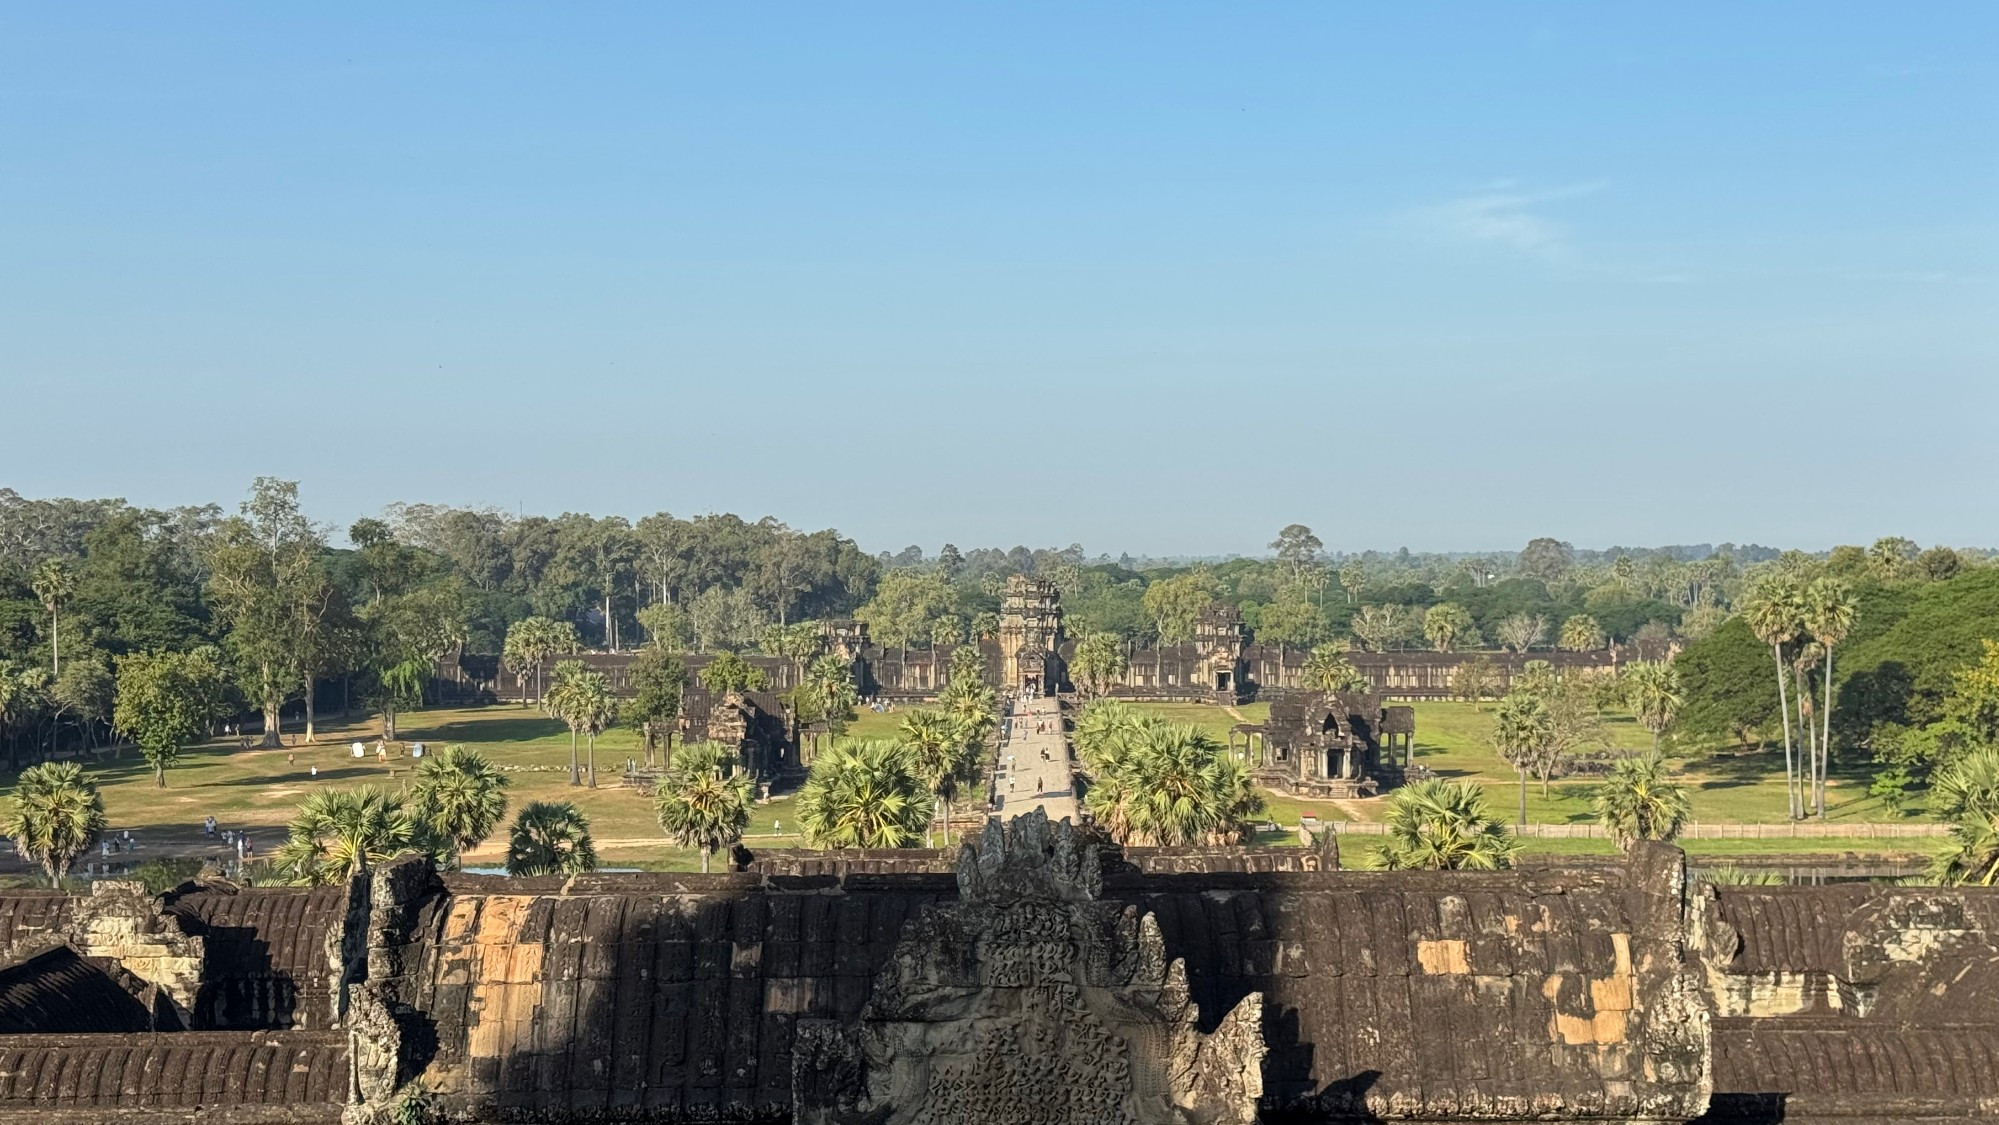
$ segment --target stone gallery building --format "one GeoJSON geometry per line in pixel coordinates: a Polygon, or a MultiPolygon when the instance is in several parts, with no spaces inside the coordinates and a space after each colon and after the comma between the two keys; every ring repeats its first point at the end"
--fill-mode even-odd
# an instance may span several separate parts
{"type": "Polygon", "coordinates": [[[739,854],[729,873],[514,879],[447,873],[410,858],[333,889],[241,888],[210,880],[150,898],[134,885],[99,883],[91,895],[0,891],[0,1122],[81,1123],[680,1122],[1220,1125],[1387,1122],[1940,1122],[1990,1119],[1999,1105],[1999,891],[1872,886],[1718,888],[1690,882],[1677,848],[1642,844],[1625,859],[1474,874],[1342,871],[1335,851],[1241,848],[1121,851],[1065,826],[1026,816],[947,852],[739,854]]]}

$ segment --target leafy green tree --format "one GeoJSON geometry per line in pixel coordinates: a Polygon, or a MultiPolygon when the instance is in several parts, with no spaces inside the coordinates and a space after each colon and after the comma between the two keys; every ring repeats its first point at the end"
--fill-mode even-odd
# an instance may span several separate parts
{"type": "Polygon", "coordinates": [[[768,675],[761,669],[749,663],[736,653],[724,650],[715,654],[699,672],[698,677],[706,689],[719,696],[765,690],[769,684],[768,675]]]}
{"type": "Polygon", "coordinates": [[[1607,642],[1603,629],[1594,617],[1586,614],[1576,614],[1566,619],[1561,628],[1558,641],[1559,647],[1571,651],[1588,651],[1603,648],[1607,642]]]}
{"type": "Polygon", "coordinates": [[[594,870],[599,864],[587,817],[572,803],[534,801],[521,809],[511,829],[505,866],[509,875],[520,877],[578,874],[594,870]]]}
{"type": "Polygon", "coordinates": [[[422,824],[397,798],[372,787],[365,786],[352,790],[321,790],[306,798],[290,826],[288,839],[276,851],[273,863],[282,876],[296,885],[342,884],[409,851],[436,851],[443,842],[430,837],[422,824]]]}
{"type": "Polygon", "coordinates": [[[934,571],[893,571],[883,577],[873,597],[855,613],[856,619],[868,625],[872,639],[877,643],[906,651],[911,644],[930,643],[935,621],[953,613],[957,603],[956,596],[942,574],[934,571]]]}
{"type": "Polygon", "coordinates": [[[807,843],[815,847],[897,848],[914,846],[922,837],[933,813],[930,795],[900,743],[886,740],[841,741],[816,760],[797,798],[799,820],[807,843]]]}
{"type": "Polygon", "coordinates": [[[1570,545],[1552,538],[1543,537],[1531,540],[1519,555],[1518,566],[1523,574],[1550,583],[1561,581],[1574,567],[1574,552],[1570,545]]]}
{"type": "Polygon", "coordinates": [[[1999,743],[1999,641],[1987,639],[1982,642],[1982,659],[1953,673],[1951,692],[1945,699],[1942,710],[1946,719],[1960,724],[1981,741],[1999,743]]]}
{"type": "Polygon", "coordinates": [[[1129,665],[1123,645],[1115,635],[1108,633],[1095,633],[1085,638],[1077,645],[1070,663],[1071,674],[1092,694],[1101,696],[1109,691],[1124,675],[1129,665]]]}
{"type": "Polygon", "coordinates": [[[325,545],[300,510],[296,483],[260,476],[239,514],[218,526],[208,557],[208,597],[226,628],[228,644],[239,664],[245,694],[260,706],[264,717],[263,746],[280,747],[281,709],[294,684],[299,683],[298,654],[313,645],[320,618],[312,610],[326,601],[329,582],[317,561],[325,545]]]}
{"type": "Polygon", "coordinates": [[[853,667],[836,653],[826,653],[812,662],[794,695],[794,705],[802,721],[824,724],[828,732],[837,737],[844,732],[854,717],[854,707],[858,699],[853,667]]]}
{"type": "Polygon", "coordinates": [[[450,842],[454,862],[483,842],[503,819],[508,804],[505,791],[509,783],[505,775],[483,754],[459,745],[451,745],[420,760],[415,771],[415,782],[410,793],[410,805],[426,826],[431,835],[450,842]]]}
{"type": "Polygon", "coordinates": [[[95,729],[112,718],[115,699],[115,679],[104,653],[86,648],[80,655],[73,656],[51,683],[50,692],[56,719],[73,718],[81,728],[87,745],[94,745],[95,729]]]}
{"type": "Polygon", "coordinates": [[[676,603],[656,602],[637,610],[636,618],[648,637],[650,644],[674,651],[685,651],[693,646],[695,638],[692,622],[686,609],[676,603]]]}
{"type": "Polygon", "coordinates": [[[1340,648],[1334,644],[1323,644],[1314,648],[1307,656],[1301,675],[1301,684],[1306,690],[1330,693],[1369,692],[1373,690],[1372,682],[1354,667],[1340,648]]]}
{"type": "Polygon", "coordinates": [[[1446,602],[1430,607],[1425,613],[1423,629],[1426,639],[1437,652],[1450,652],[1463,645],[1475,645],[1478,637],[1477,626],[1468,610],[1459,603],[1446,602]]]}
{"type": "Polygon", "coordinates": [[[74,861],[96,842],[107,824],[102,797],[80,766],[72,762],[49,762],[21,771],[0,823],[0,830],[13,839],[21,857],[42,866],[53,887],[60,887],[74,861]]]}
{"type": "Polygon", "coordinates": [[[52,674],[59,676],[61,671],[59,626],[60,622],[59,611],[62,604],[75,592],[76,579],[61,559],[48,559],[36,569],[31,580],[31,588],[50,616],[50,637],[52,660],[52,674]]]}
{"type": "Polygon", "coordinates": [[[1373,857],[1377,864],[1388,869],[1454,870],[1495,870],[1512,866],[1522,844],[1490,811],[1482,785],[1468,781],[1431,779],[1403,787],[1394,794],[1386,820],[1389,833],[1373,857]]]}
{"type": "Polygon", "coordinates": [[[655,811],[662,830],[679,846],[700,848],[703,873],[709,872],[713,854],[738,842],[749,824],[753,799],[751,778],[735,768],[735,756],[725,747],[712,743],[694,743],[684,748],[654,789],[655,811]]]}
{"type": "Polygon", "coordinates": [[[1217,590],[1213,575],[1205,569],[1198,568],[1192,571],[1156,582],[1146,588],[1141,600],[1144,610],[1152,617],[1160,642],[1169,644],[1191,640],[1198,617],[1215,601],[1217,590]]]}
{"type": "Polygon", "coordinates": [[[679,654],[657,640],[641,648],[628,670],[628,682],[635,693],[622,710],[625,719],[639,728],[647,765],[654,765],[656,747],[666,745],[670,761],[672,731],[681,709],[687,675],[683,659],[679,654]]]}
{"type": "Polygon", "coordinates": [[[1324,640],[1328,632],[1324,618],[1318,607],[1311,602],[1308,587],[1295,583],[1280,591],[1277,599],[1261,609],[1256,625],[1257,639],[1269,643],[1305,648],[1324,640]]]}
{"type": "Polygon", "coordinates": [[[128,655],[119,659],[113,715],[114,728],[132,740],[153,769],[156,786],[166,787],[166,770],[175,763],[184,747],[200,739],[214,723],[226,716],[226,676],[212,649],[199,649],[188,653],[170,652],[128,655]]]}
{"type": "Polygon", "coordinates": [[[1625,701],[1643,726],[1652,734],[1654,752],[1658,751],[1661,736],[1685,702],[1676,668],[1668,662],[1641,662],[1626,665],[1620,675],[1622,693],[1625,701]]]}
{"type": "Polygon", "coordinates": [[[1281,563],[1290,569],[1294,581],[1315,560],[1323,547],[1323,543],[1308,526],[1294,523],[1283,528],[1269,545],[1281,563]]]}
{"type": "Polygon", "coordinates": [[[1609,778],[1596,789],[1592,805],[1599,822],[1626,849],[1639,840],[1671,841],[1693,814],[1688,790],[1670,778],[1662,756],[1655,751],[1651,754],[1621,760],[1609,778]]]}

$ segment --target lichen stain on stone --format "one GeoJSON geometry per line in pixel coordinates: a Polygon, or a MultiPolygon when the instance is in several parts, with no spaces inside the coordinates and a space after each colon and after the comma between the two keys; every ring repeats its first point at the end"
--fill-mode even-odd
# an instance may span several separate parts
{"type": "Polygon", "coordinates": [[[1424,973],[1432,975],[1464,975],[1470,972],[1467,954],[1467,941],[1459,939],[1418,940],[1417,959],[1424,973]]]}

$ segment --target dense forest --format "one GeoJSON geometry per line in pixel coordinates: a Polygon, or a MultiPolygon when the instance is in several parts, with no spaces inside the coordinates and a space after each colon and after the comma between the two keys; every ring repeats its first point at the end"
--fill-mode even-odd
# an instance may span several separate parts
{"type": "Polygon", "coordinates": [[[774,518],[517,516],[489,509],[401,503],[341,530],[316,524],[300,506],[295,483],[259,478],[242,502],[151,511],[113,500],[31,499],[0,489],[0,734],[11,760],[123,736],[144,742],[144,699],[193,699],[173,721],[200,726],[238,715],[311,717],[328,704],[392,709],[420,698],[421,673],[452,648],[498,653],[511,626],[529,617],[558,623],[583,646],[613,651],[651,643],[686,651],[742,651],[773,643],[798,622],[857,615],[888,646],[954,645],[994,630],[1005,578],[1032,573],[1061,588],[1071,633],[1140,641],[1185,639],[1200,611],[1216,601],[1236,606],[1260,640],[1300,647],[1581,649],[1644,638],[1680,643],[1686,700],[1675,733],[1684,744],[1767,740],[1780,712],[1769,650],[1737,611],[1770,574],[1828,577],[1850,586],[1858,609],[1836,670],[1835,743],[1870,753],[1911,744],[1938,721],[1953,678],[1999,630],[1999,574],[1988,555],[1890,539],[1815,555],[1733,544],[1584,551],[1547,537],[1514,552],[1443,554],[1331,550],[1305,525],[1282,528],[1263,557],[1200,561],[1089,557],[1081,546],[867,551],[835,530],[799,531],[774,518]]]}

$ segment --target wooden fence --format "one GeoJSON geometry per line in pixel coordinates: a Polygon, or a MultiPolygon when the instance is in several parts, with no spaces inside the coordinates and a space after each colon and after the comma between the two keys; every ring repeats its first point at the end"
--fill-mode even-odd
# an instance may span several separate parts
{"type": "MultiPolygon", "coordinates": [[[[1692,823],[1684,826],[1679,834],[1680,839],[1799,839],[1822,838],[1876,839],[1915,839],[1947,836],[1951,826],[1940,824],[1823,823],[1814,821],[1777,823],[1692,823]]],[[[1600,825],[1591,823],[1563,824],[1531,824],[1511,826],[1517,835],[1533,838],[1556,839],[1607,839],[1612,835],[1600,825]]],[[[1315,830],[1328,830],[1338,835],[1386,835],[1389,827],[1381,822],[1327,821],[1315,825],[1307,822],[1306,827],[1315,830]]]]}

